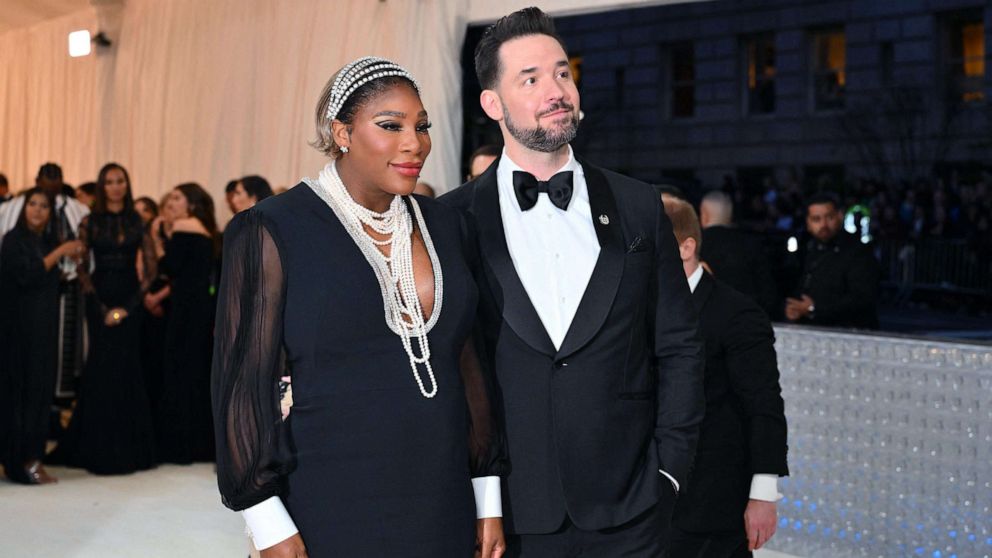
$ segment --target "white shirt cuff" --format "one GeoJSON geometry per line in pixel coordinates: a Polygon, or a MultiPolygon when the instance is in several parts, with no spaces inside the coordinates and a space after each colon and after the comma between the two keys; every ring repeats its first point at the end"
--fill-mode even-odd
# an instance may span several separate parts
{"type": "Polygon", "coordinates": [[[672,484],[676,494],[678,494],[680,490],[680,486],[678,482],[669,474],[663,470],[659,469],[659,472],[669,479],[672,484]]]}
{"type": "Polygon", "coordinates": [[[262,502],[246,509],[241,512],[246,523],[249,534],[252,538],[256,549],[263,550],[273,546],[285,540],[298,533],[298,529],[288,513],[280,497],[274,496],[262,502]]]}
{"type": "Polygon", "coordinates": [[[749,497],[751,499],[772,502],[776,502],[784,496],[778,492],[777,486],[778,476],[773,474],[754,474],[751,483],[749,497]]]}
{"type": "Polygon", "coordinates": [[[501,490],[500,481],[500,477],[496,476],[481,477],[472,478],[473,491],[475,496],[477,519],[502,517],[501,490]]]}

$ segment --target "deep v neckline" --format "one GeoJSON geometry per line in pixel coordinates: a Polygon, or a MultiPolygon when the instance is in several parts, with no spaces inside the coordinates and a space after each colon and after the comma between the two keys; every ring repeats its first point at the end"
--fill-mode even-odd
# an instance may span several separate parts
{"type": "MultiPolygon", "coordinates": [[[[421,304],[422,317],[424,321],[424,332],[429,333],[438,322],[443,305],[443,288],[439,284],[443,285],[443,272],[439,257],[435,248],[433,256],[430,248],[433,244],[427,225],[427,219],[418,202],[415,207],[413,198],[404,197],[404,206],[413,218],[414,231],[420,231],[420,236],[423,248],[427,255],[432,281],[432,289],[435,295],[430,312],[425,315],[421,304]]],[[[343,229],[347,237],[351,239],[351,246],[369,266],[371,274],[378,282],[382,281],[369,255],[364,252],[352,232],[344,222],[344,218],[339,211],[322,193],[322,187],[318,180],[307,177],[302,180],[317,198],[323,202],[323,206],[334,218],[334,222],[343,229]]],[[[363,234],[367,234],[363,225],[363,234]]],[[[387,304],[384,298],[382,303],[387,304]]],[[[416,274],[414,280],[416,286],[416,274]]],[[[394,329],[394,333],[400,333],[394,329]]]]}
{"type": "MultiPolygon", "coordinates": [[[[437,302],[434,298],[436,286],[436,274],[423,235],[419,232],[420,228],[410,207],[407,203],[407,208],[414,220],[415,225],[414,230],[411,234],[411,246],[413,262],[414,283],[416,287],[418,300],[421,309],[422,319],[426,323],[431,320],[437,302]],[[418,259],[418,244],[422,253],[421,273],[425,272],[422,266],[426,265],[428,271],[423,278],[429,278],[429,289],[425,292],[419,280],[417,263],[418,259]],[[425,299],[429,304],[429,310],[425,303],[424,293],[429,298],[425,299]]],[[[363,227],[369,236],[378,240],[385,240],[369,234],[368,227],[363,227]]],[[[392,256],[383,251],[382,247],[377,247],[386,258],[392,256]]]]}

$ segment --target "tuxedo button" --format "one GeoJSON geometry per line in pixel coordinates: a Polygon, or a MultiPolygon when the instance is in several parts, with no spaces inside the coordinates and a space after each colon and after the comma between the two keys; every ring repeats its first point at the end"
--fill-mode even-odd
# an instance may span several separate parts
{"type": "Polygon", "coordinates": [[[554,363],[554,368],[557,370],[561,369],[568,366],[567,362],[562,361],[558,361],[554,363]]]}

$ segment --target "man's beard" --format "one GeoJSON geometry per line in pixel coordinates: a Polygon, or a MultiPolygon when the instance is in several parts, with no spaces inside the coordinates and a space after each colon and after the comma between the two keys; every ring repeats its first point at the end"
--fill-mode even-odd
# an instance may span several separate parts
{"type": "Polygon", "coordinates": [[[504,102],[503,106],[504,122],[511,136],[528,149],[535,151],[548,153],[553,152],[573,140],[577,133],[579,121],[574,112],[574,106],[560,101],[539,114],[538,118],[544,115],[564,108],[569,111],[567,124],[554,133],[538,125],[534,128],[529,129],[516,126],[510,116],[510,111],[504,102]]]}

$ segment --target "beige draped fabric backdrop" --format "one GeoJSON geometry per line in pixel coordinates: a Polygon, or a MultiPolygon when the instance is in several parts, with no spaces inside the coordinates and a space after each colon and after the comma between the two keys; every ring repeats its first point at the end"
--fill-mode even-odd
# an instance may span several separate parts
{"type": "MultiPolygon", "coordinates": [[[[433,150],[423,175],[440,193],[459,185],[462,128],[460,55],[467,22],[489,20],[532,3],[525,0],[149,0],[90,0],[92,7],[27,27],[0,33],[0,171],[7,175],[15,191],[32,184],[38,167],[47,160],[62,164],[67,182],[75,185],[94,179],[101,164],[116,160],[130,170],[136,194],[158,196],[183,181],[198,181],[214,195],[221,223],[230,217],[221,195],[227,180],[247,174],[262,174],[275,186],[293,186],[303,175],[315,176],[326,160],[306,143],[314,138],[313,114],[320,89],[336,69],[360,55],[381,55],[407,66],[423,85],[423,99],[432,121],[433,150]],[[78,29],[108,30],[114,46],[75,60],[67,56],[67,33],[78,29]]],[[[550,13],[585,11],[623,5],[661,3],[657,0],[549,0],[539,4],[550,13]]],[[[81,0],[58,0],[63,8],[81,0]]]]}
{"type": "Polygon", "coordinates": [[[274,186],[292,186],[304,175],[314,176],[327,160],[306,143],[314,138],[313,115],[321,87],[337,68],[360,55],[381,55],[405,65],[422,82],[424,101],[433,123],[433,148],[423,178],[442,191],[458,185],[461,128],[460,51],[466,25],[465,2],[418,0],[389,1],[263,0],[128,0],[123,8],[120,33],[109,50],[73,60],[67,56],[67,33],[77,29],[96,30],[97,12],[91,9],[0,36],[0,171],[7,174],[15,191],[31,184],[39,165],[50,160],[62,165],[68,182],[75,184],[94,179],[102,163],[117,161],[129,169],[136,193],[157,196],[183,181],[198,181],[214,195],[222,223],[230,216],[220,195],[228,179],[255,172],[268,178],[274,186]]]}

